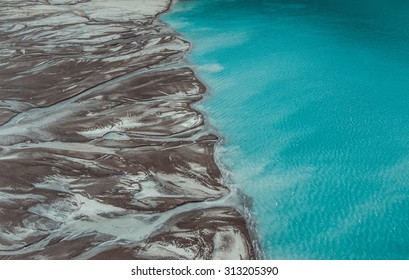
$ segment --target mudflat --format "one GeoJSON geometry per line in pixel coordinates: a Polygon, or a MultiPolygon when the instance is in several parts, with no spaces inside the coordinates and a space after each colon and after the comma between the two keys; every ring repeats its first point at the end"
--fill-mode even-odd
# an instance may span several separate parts
{"type": "Polygon", "coordinates": [[[205,88],[185,62],[185,56],[191,45],[156,17],[167,10],[172,3],[166,0],[144,1],[121,0],[117,1],[88,0],[16,1],[2,1],[0,11],[0,259],[254,259],[255,255],[245,220],[240,212],[228,202],[230,195],[214,158],[214,147],[219,138],[208,130],[200,113],[191,108],[191,104],[200,100],[205,88]]]}

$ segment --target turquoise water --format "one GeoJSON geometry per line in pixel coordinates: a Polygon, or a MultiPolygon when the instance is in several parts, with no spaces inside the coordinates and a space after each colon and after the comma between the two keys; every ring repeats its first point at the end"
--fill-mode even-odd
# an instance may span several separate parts
{"type": "Polygon", "coordinates": [[[194,44],[189,58],[202,81],[208,85],[209,97],[198,105],[223,137],[221,159],[230,171],[232,183],[254,199],[253,214],[258,222],[258,232],[266,259],[409,259],[409,1],[299,1],[192,0],[179,2],[163,19],[194,44]]]}

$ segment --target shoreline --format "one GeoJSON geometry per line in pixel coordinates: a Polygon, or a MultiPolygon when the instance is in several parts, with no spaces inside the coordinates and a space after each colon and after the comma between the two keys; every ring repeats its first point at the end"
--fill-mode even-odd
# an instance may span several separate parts
{"type": "MultiPolygon", "coordinates": [[[[215,165],[219,168],[222,175],[223,184],[226,185],[230,192],[235,198],[233,199],[238,201],[232,207],[236,208],[244,218],[249,234],[254,253],[254,259],[264,259],[264,255],[260,241],[258,236],[257,227],[258,222],[252,214],[251,210],[252,204],[252,198],[243,193],[239,188],[235,187],[231,178],[229,169],[223,162],[220,150],[223,145],[224,138],[215,126],[214,126],[207,121],[204,125],[204,130],[208,131],[210,134],[214,134],[218,139],[214,145],[214,153],[213,158],[215,165]]],[[[204,85],[205,91],[202,96],[202,99],[192,104],[192,109],[204,116],[204,120],[208,120],[207,114],[194,106],[199,102],[203,102],[203,100],[210,97],[209,90],[210,86],[202,79],[198,73],[199,70],[196,65],[189,65],[195,76],[204,85]]],[[[156,18],[161,22],[160,15],[171,12],[172,6],[176,5],[179,0],[170,0],[167,10],[158,14],[156,18]]],[[[171,25],[165,22],[168,26],[174,30],[177,36],[184,39],[184,36],[178,31],[173,29],[171,25]]],[[[187,57],[192,50],[193,43],[189,40],[188,42],[190,46],[186,53],[187,57]]]]}
{"type": "Polygon", "coordinates": [[[185,56],[191,45],[158,19],[160,15],[170,9],[172,2],[159,0],[140,4],[141,10],[131,10],[131,1],[123,0],[121,9],[109,2],[102,5],[97,1],[77,1],[73,5],[64,0],[43,4],[21,4],[20,10],[7,6],[0,14],[0,19],[11,23],[0,30],[0,36],[5,42],[0,62],[4,68],[0,73],[3,78],[4,97],[0,102],[2,113],[0,120],[0,167],[5,171],[0,174],[1,218],[5,230],[0,236],[0,259],[254,259],[256,255],[251,234],[242,215],[234,207],[223,204],[231,196],[214,157],[214,150],[219,138],[205,129],[203,115],[189,106],[202,98],[205,88],[185,62],[185,56]]]}
{"type": "MultiPolygon", "coordinates": [[[[244,218],[249,234],[254,253],[254,258],[259,260],[264,259],[264,254],[257,231],[257,219],[252,214],[251,210],[253,201],[252,198],[243,193],[233,182],[231,177],[229,168],[224,163],[222,160],[221,150],[225,139],[215,126],[209,123],[207,113],[195,107],[196,104],[204,101],[204,99],[210,98],[211,87],[201,77],[197,65],[189,65],[195,76],[204,86],[205,90],[200,100],[192,104],[192,109],[202,115],[207,122],[204,125],[204,130],[217,137],[217,140],[214,145],[214,152],[213,159],[215,164],[220,170],[223,182],[222,184],[226,186],[234,197],[235,202],[231,206],[237,209],[244,218]]],[[[161,21],[160,16],[166,13],[171,12],[172,6],[176,5],[179,0],[170,0],[167,10],[157,15],[157,19],[161,21]]],[[[174,30],[178,37],[185,39],[183,35],[172,27],[171,25],[165,22],[170,28],[174,30]]],[[[186,57],[192,52],[193,44],[191,41],[187,41],[190,46],[186,53],[186,57]]]]}
{"type": "MultiPolygon", "coordinates": [[[[221,183],[228,188],[235,202],[230,205],[237,209],[244,218],[247,227],[254,252],[255,259],[260,260],[265,259],[263,250],[262,248],[257,230],[258,221],[252,214],[251,208],[252,208],[253,199],[247,195],[238,187],[236,185],[231,177],[231,172],[227,165],[223,161],[222,151],[223,143],[226,140],[216,127],[208,121],[209,119],[206,112],[194,107],[196,104],[202,102],[207,98],[211,98],[209,92],[211,88],[200,76],[198,73],[199,69],[193,65],[190,66],[198,80],[202,82],[206,90],[201,100],[192,104],[192,109],[196,111],[204,117],[207,121],[204,125],[204,129],[211,134],[216,136],[217,140],[214,145],[214,153],[213,158],[215,165],[219,168],[223,182],[221,183]]],[[[177,32],[183,39],[183,35],[177,32]]],[[[179,0],[171,0],[176,2],[179,0]]],[[[191,45],[192,42],[188,41],[191,45]]]]}

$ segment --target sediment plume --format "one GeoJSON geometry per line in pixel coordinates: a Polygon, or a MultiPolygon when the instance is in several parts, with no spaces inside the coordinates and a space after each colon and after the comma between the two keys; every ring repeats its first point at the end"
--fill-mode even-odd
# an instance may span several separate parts
{"type": "Polygon", "coordinates": [[[0,14],[0,171],[0,259],[254,259],[255,255],[245,220],[240,212],[228,202],[230,193],[214,160],[214,148],[219,138],[207,129],[202,115],[191,108],[191,104],[200,100],[206,89],[186,63],[185,56],[191,45],[158,19],[158,15],[168,10],[172,2],[165,0],[117,0],[113,1],[93,0],[8,0],[1,3],[0,14]]]}

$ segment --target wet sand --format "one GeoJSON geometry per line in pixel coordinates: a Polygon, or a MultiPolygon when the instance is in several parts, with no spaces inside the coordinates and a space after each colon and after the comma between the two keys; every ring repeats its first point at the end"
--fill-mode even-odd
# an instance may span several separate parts
{"type": "Polygon", "coordinates": [[[171,2],[164,0],[142,1],[122,0],[118,1],[80,0],[28,1],[17,0],[4,2],[0,8],[0,193],[0,259],[254,259],[255,255],[245,220],[235,206],[239,201],[225,186],[221,173],[214,160],[214,148],[219,138],[206,128],[202,115],[191,108],[191,104],[201,99],[205,88],[185,62],[185,56],[190,47],[189,43],[178,37],[172,29],[158,20],[157,16],[169,9],[171,2]]]}

